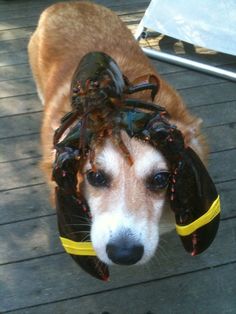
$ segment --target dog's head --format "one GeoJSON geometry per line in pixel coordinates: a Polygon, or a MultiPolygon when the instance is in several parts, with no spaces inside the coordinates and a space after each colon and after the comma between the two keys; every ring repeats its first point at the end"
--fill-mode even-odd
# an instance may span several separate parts
{"type": "MultiPolygon", "coordinates": [[[[193,255],[200,253],[210,245],[216,233],[219,220],[219,199],[214,185],[202,162],[193,150],[186,146],[183,134],[169,121],[169,117],[164,108],[142,101],[122,97],[115,88],[111,88],[107,84],[113,76],[111,74],[114,68],[112,64],[110,71],[104,73],[104,68],[99,72],[104,74],[102,81],[105,87],[99,90],[97,80],[87,80],[84,85],[79,80],[79,95],[73,111],[62,120],[62,125],[55,134],[55,146],[57,153],[53,172],[53,176],[58,186],[56,190],[59,228],[63,245],[80,265],[96,277],[103,278],[107,271],[104,265],[111,264],[129,265],[146,262],[153,256],[159,241],[159,224],[166,198],[170,201],[170,205],[175,214],[176,228],[186,250],[193,255]],[[86,93],[91,90],[96,99],[94,108],[93,98],[86,98],[86,93]],[[84,244],[87,240],[92,241],[92,249],[84,244]],[[97,100],[104,102],[98,111],[97,100]],[[84,100],[85,112],[77,106],[83,104],[84,100]],[[97,256],[104,264],[97,263],[97,256]],[[94,138],[100,144],[95,146],[94,138]],[[90,99],[92,103],[88,106],[90,99]]],[[[152,94],[157,91],[156,85],[149,82],[138,86],[124,87],[127,81],[123,80],[122,85],[127,94],[151,88],[152,94]]]]}
{"type": "Polygon", "coordinates": [[[112,142],[107,140],[102,148],[96,152],[95,167],[96,171],[93,170],[88,160],[85,165],[83,171],[85,178],[82,186],[84,195],[88,203],[92,216],[91,239],[98,258],[107,264],[117,263],[115,264],[127,265],[146,262],[152,257],[158,244],[159,235],[158,224],[162,213],[163,207],[165,201],[166,189],[169,183],[170,174],[167,163],[163,155],[150,145],[134,138],[131,138],[123,131],[122,138],[131,155],[133,162],[132,166],[112,142]]]}

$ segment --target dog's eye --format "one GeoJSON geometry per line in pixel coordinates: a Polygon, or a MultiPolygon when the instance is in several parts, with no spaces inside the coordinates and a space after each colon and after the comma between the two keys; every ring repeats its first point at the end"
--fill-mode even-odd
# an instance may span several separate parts
{"type": "Polygon", "coordinates": [[[108,187],[110,183],[110,179],[104,172],[100,170],[101,171],[94,171],[90,170],[92,171],[88,171],[87,175],[87,179],[90,184],[95,187],[108,187]]]}
{"type": "Polygon", "coordinates": [[[158,190],[166,188],[169,183],[170,173],[166,171],[161,171],[157,173],[153,176],[151,176],[147,179],[146,184],[146,186],[149,190],[154,191],[158,191],[158,190]]]}

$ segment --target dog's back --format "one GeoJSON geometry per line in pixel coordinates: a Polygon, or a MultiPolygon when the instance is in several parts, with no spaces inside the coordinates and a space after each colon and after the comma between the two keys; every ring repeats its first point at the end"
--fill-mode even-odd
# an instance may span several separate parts
{"type": "Polygon", "coordinates": [[[137,77],[142,75],[156,73],[149,61],[144,55],[134,40],[132,34],[118,17],[115,13],[104,7],[90,3],[85,2],[60,3],[52,6],[43,12],[40,18],[37,30],[32,37],[29,46],[30,60],[35,77],[41,93],[46,104],[50,101],[58,87],[71,80],[72,75],[80,59],[87,53],[91,51],[103,51],[112,57],[118,64],[123,72],[131,81],[137,77]]]}

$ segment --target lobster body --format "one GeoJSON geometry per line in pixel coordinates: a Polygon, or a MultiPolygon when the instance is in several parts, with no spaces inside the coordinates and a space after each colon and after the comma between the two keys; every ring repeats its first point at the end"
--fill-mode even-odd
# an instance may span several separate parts
{"type": "Polygon", "coordinates": [[[54,143],[57,153],[53,171],[53,177],[59,187],[56,188],[58,225],[63,245],[79,265],[96,278],[106,280],[109,275],[107,266],[98,260],[92,249],[86,254],[81,254],[81,250],[75,248],[83,244],[84,239],[90,243],[89,237],[91,218],[88,206],[82,195],[77,190],[77,172],[81,173],[84,162],[88,157],[93,165],[95,147],[102,145],[105,138],[109,137],[132,165],[132,160],[121,138],[121,130],[125,130],[130,137],[135,137],[148,143],[162,152],[168,162],[171,174],[168,190],[170,205],[175,215],[177,232],[180,236],[185,249],[193,255],[200,253],[206,249],[212,242],[218,229],[220,205],[218,195],[213,182],[201,160],[190,147],[185,147],[183,135],[175,126],[170,124],[168,114],[164,108],[150,102],[130,98],[129,95],[146,89],[152,91],[150,96],[153,101],[158,89],[158,81],[155,77],[147,75],[145,80],[141,79],[142,83],[138,85],[132,85],[122,73],[115,61],[102,52],[94,52],[86,55],[81,61],[72,81],[72,111],[63,118],[60,128],[55,132],[54,143]],[[63,139],[60,139],[66,130],[69,130],[63,139]]]}
{"type": "MultiPolygon", "coordinates": [[[[75,84],[73,87],[73,92],[75,96],[79,93],[81,98],[82,95],[86,96],[90,93],[95,95],[96,97],[107,98],[107,97],[120,98],[123,94],[125,87],[125,83],[123,75],[119,68],[117,64],[112,58],[107,55],[103,53],[95,52],[91,52],[83,57],[80,62],[79,66],[75,72],[72,80],[75,84]]],[[[88,108],[90,104],[87,101],[88,108]]],[[[89,109],[84,107],[85,111],[89,109]]]]}

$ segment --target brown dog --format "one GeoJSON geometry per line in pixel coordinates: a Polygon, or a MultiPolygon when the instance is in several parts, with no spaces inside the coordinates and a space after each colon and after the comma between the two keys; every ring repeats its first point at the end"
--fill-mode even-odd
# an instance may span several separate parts
{"type": "MultiPolygon", "coordinates": [[[[186,145],[191,146],[204,161],[206,157],[206,149],[204,140],[199,131],[200,120],[190,115],[186,109],[180,96],[159,76],[154,67],[142,51],[131,33],[120,19],[111,11],[101,6],[85,2],[69,2],[65,3],[59,3],[50,7],[42,13],[36,30],[31,38],[29,45],[29,57],[39,96],[44,106],[44,115],[42,129],[42,141],[43,157],[42,164],[48,183],[52,186],[51,178],[52,166],[54,158],[53,137],[55,130],[59,127],[61,118],[71,110],[70,92],[72,76],[82,57],[88,52],[97,51],[105,52],[116,61],[124,75],[132,82],[138,77],[146,75],[155,75],[159,81],[159,90],[154,102],[166,108],[171,117],[171,122],[177,125],[184,135],[186,145]]],[[[168,171],[167,163],[161,153],[156,151],[149,145],[136,140],[123,133],[123,141],[129,150],[134,162],[132,166],[125,159],[111,141],[107,139],[104,145],[96,154],[95,162],[97,168],[101,169],[111,177],[112,181],[109,187],[103,188],[95,186],[86,175],[91,168],[90,162],[86,163],[84,170],[84,192],[92,214],[91,240],[98,257],[108,264],[113,263],[126,264],[126,261],[117,260],[114,256],[107,256],[106,247],[110,241],[117,241],[119,247],[121,237],[129,242],[143,247],[142,253],[132,259],[134,263],[138,262],[143,263],[152,257],[158,244],[159,234],[165,232],[174,227],[167,211],[162,215],[165,198],[165,188],[156,194],[149,191],[146,184],[147,177],[154,176],[159,172],[168,171]]]]}

